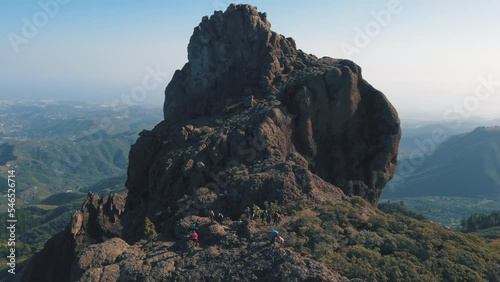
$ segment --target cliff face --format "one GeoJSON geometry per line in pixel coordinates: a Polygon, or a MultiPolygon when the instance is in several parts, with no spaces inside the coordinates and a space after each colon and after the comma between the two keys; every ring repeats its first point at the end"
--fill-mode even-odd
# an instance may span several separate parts
{"type": "MultiPolygon", "coordinates": [[[[139,260],[156,247],[142,242],[131,245],[142,237],[144,218],[149,217],[163,236],[175,236],[179,221],[188,216],[206,216],[210,207],[233,219],[239,218],[244,207],[277,201],[281,204],[305,205],[339,201],[347,196],[358,195],[375,205],[384,186],[391,178],[395,170],[398,145],[401,133],[396,111],[382,94],[363,79],[360,67],[348,60],[315,57],[296,49],[294,40],[273,32],[265,14],[248,5],[230,5],[226,12],[217,12],[209,18],[205,17],[195,29],[188,46],[188,63],[175,73],[165,92],[164,120],[151,131],[143,131],[130,152],[127,184],[128,194],[126,200],[120,196],[100,200],[91,195],[80,213],[76,213],[71,228],[57,236],[64,237],[72,251],[64,254],[73,269],[66,274],[73,280],[101,277],[105,273],[124,281],[136,279],[143,281],[156,270],[151,262],[138,265],[125,262],[139,260]],[[101,263],[94,265],[85,262],[100,248],[88,247],[96,242],[105,250],[110,244],[127,251],[123,254],[110,251],[114,258],[103,258],[101,263]],[[113,237],[123,237],[128,243],[118,239],[106,240],[113,237]],[[129,270],[136,274],[126,276],[129,270]]],[[[316,262],[308,260],[291,251],[266,250],[262,252],[277,265],[244,263],[243,257],[262,247],[259,243],[250,248],[240,239],[228,244],[239,251],[224,254],[219,264],[228,264],[218,276],[211,276],[214,282],[231,277],[231,269],[237,261],[258,279],[268,276],[283,282],[290,278],[314,281],[335,281],[343,279],[316,262]],[[295,271],[292,265],[304,266],[295,271]]],[[[207,272],[215,273],[216,266],[205,266],[215,255],[206,250],[191,260],[193,266],[201,262],[207,272]]],[[[174,267],[162,274],[166,278],[181,277],[189,267],[177,261],[174,267]]],[[[29,281],[44,270],[34,264],[40,256],[30,263],[23,279],[29,281]]],[[[218,242],[228,240],[229,230],[206,230],[206,236],[216,236],[218,242]]]]}

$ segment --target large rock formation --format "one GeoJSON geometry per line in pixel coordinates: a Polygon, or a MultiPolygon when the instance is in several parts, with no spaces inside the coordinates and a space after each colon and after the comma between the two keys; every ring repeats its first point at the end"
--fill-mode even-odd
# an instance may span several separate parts
{"type": "MultiPolygon", "coordinates": [[[[319,264],[290,251],[263,250],[258,240],[250,249],[241,238],[230,241],[230,231],[208,230],[203,238],[219,238],[213,242],[231,241],[227,247],[238,249],[220,256],[209,253],[217,250],[208,250],[186,261],[174,258],[180,253],[166,253],[157,260],[146,254],[157,246],[165,251],[171,249],[138,241],[144,233],[144,218],[149,217],[163,237],[175,236],[179,221],[188,216],[205,215],[210,207],[234,219],[239,218],[244,207],[274,202],[281,204],[316,204],[339,201],[347,196],[358,195],[376,205],[382,189],[394,174],[400,133],[399,120],[395,110],[383,95],[363,79],[360,67],[348,60],[315,57],[297,49],[293,40],[271,31],[265,14],[248,5],[230,5],[226,12],[217,12],[209,18],[205,17],[195,29],[188,46],[188,63],[175,74],[165,91],[164,120],[151,131],[143,131],[130,152],[127,184],[128,192],[125,208],[116,198],[96,199],[89,197],[81,212],[75,214],[72,227],[57,236],[72,250],[59,254],[66,258],[60,266],[73,265],[61,280],[103,281],[103,277],[123,281],[150,281],[154,276],[186,282],[192,274],[196,281],[206,279],[199,273],[212,274],[207,281],[222,281],[232,277],[231,267],[240,265],[245,276],[233,281],[268,279],[265,281],[335,281],[344,279],[319,264]],[[263,256],[272,260],[273,264],[244,259],[257,251],[263,256]],[[215,271],[214,257],[216,262],[227,267],[215,271]],[[194,265],[205,267],[192,272],[194,265]],[[120,239],[106,240],[113,237],[122,237],[127,243],[120,239]],[[94,256],[98,262],[90,262],[94,256]],[[98,247],[87,247],[97,243],[98,247]]],[[[44,270],[30,262],[23,279],[30,281],[44,270]]],[[[53,244],[51,240],[44,251],[47,257],[53,244]]],[[[43,253],[31,262],[42,261],[43,253]]]]}
{"type": "Polygon", "coordinates": [[[338,186],[346,195],[359,195],[376,205],[382,188],[391,178],[395,169],[400,130],[397,113],[384,96],[363,79],[360,67],[350,61],[316,57],[296,49],[294,41],[270,30],[266,15],[247,5],[230,5],[226,12],[217,12],[209,18],[205,17],[193,33],[188,46],[188,63],[174,75],[165,92],[164,121],[151,131],[144,131],[130,153],[129,175],[127,185],[129,192],[128,209],[141,211],[160,222],[164,222],[180,211],[178,200],[185,195],[193,195],[201,187],[208,187],[207,193],[213,193],[213,206],[232,216],[239,215],[241,207],[266,201],[292,201],[304,197],[316,201],[330,197],[339,198],[338,186]]]}

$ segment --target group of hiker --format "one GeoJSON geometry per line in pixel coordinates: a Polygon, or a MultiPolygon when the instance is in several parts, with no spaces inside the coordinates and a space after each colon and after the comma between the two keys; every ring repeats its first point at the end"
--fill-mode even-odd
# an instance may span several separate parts
{"type": "MultiPolygon", "coordinates": [[[[257,206],[248,206],[244,211],[245,215],[249,221],[255,221],[260,218],[263,225],[269,225],[276,226],[280,224],[283,218],[282,214],[279,210],[272,212],[267,211],[269,210],[262,210],[257,206]]],[[[220,212],[216,215],[213,209],[209,209],[209,214],[210,224],[214,224],[216,222],[223,225],[224,217],[220,212]]],[[[191,237],[193,246],[199,246],[197,230],[199,226],[197,222],[192,221],[191,226],[191,237]]],[[[271,244],[279,243],[279,247],[283,247],[284,242],[284,238],[280,236],[277,230],[273,229],[271,232],[271,244]]]]}
{"type": "Polygon", "coordinates": [[[254,206],[250,207],[245,208],[245,214],[247,218],[250,221],[256,220],[260,218],[263,225],[264,224],[271,225],[271,220],[273,226],[276,226],[280,224],[283,217],[279,210],[278,210],[273,213],[269,212],[267,209],[262,211],[258,206],[254,207],[254,206]]]}
{"type": "MultiPolygon", "coordinates": [[[[199,234],[198,236],[197,230],[199,226],[197,222],[193,221],[192,220],[191,227],[191,238],[193,242],[193,246],[199,246],[198,240],[199,234]]],[[[211,209],[209,212],[209,214],[210,224],[214,224],[214,223],[216,220],[219,224],[223,224],[224,217],[222,213],[219,212],[216,217],[215,215],[215,212],[211,209]]]]}
{"type": "Polygon", "coordinates": [[[198,236],[197,230],[199,226],[197,222],[192,221],[191,226],[191,237],[193,242],[193,246],[199,246],[198,239],[199,234],[198,236]]]}
{"type": "Polygon", "coordinates": [[[209,212],[210,223],[213,224],[215,219],[220,224],[224,223],[223,222],[224,218],[223,214],[219,212],[217,215],[216,219],[215,217],[215,212],[211,209],[209,212]]]}

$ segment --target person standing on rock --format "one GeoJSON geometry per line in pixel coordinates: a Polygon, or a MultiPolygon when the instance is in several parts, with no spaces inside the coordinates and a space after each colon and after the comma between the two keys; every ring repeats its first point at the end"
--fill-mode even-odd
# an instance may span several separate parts
{"type": "Polygon", "coordinates": [[[261,212],[261,211],[260,207],[256,206],[255,211],[254,219],[256,219],[260,218],[261,212]]]}
{"type": "Polygon", "coordinates": [[[193,231],[192,236],[193,246],[199,246],[198,239],[198,233],[195,231],[193,231]]]}
{"type": "Polygon", "coordinates": [[[266,217],[266,221],[267,225],[271,225],[271,223],[272,217],[270,213],[267,213],[266,217]]]}
{"type": "Polygon", "coordinates": [[[217,219],[219,223],[219,224],[223,224],[224,215],[223,217],[222,213],[219,212],[217,218],[217,219]]]}
{"type": "Polygon", "coordinates": [[[261,214],[262,225],[263,224],[264,224],[266,220],[268,213],[267,209],[266,211],[265,209],[261,214]]]}
{"type": "Polygon", "coordinates": [[[273,216],[273,225],[276,226],[279,224],[280,219],[280,215],[279,211],[276,211],[273,216]]]}
{"type": "Polygon", "coordinates": [[[214,219],[215,215],[214,211],[211,209],[209,212],[210,223],[212,224],[214,223],[214,219]]]}

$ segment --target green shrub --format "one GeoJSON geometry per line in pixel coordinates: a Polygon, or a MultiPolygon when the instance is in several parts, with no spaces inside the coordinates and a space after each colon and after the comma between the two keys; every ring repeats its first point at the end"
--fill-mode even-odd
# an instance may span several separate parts
{"type": "Polygon", "coordinates": [[[210,134],[214,132],[214,128],[212,128],[208,126],[202,126],[200,129],[200,131],[204,134],[210,134]]]}
{"type": "Polygon", "coordinates": [[[151,239],[157,236],[157,232],[156,232],[154,224],[152,223],[148,217],[145,218],[144,233],[144,239],[150,240],[151,239]]]}
{"type": "Polygon", "coordinates": [[[359,196],[354,196],[350,198],[350,203],[351,203],[353,207],[357,207],[357,208],[361,207],[365,207],[369,205],[368,204],[364,199],[359,196]]]}
{"type": "Polygon", "coordinates": [[[388,223],[386,217],[383,216],[378,214],[375,214],[370,217],[368,221],[368,225],[370,230],[386,229],[387,228],[389,224],[388,223]]]}
{"type": "Polygon", "coordinates": [[[455,231],[448,230],[437,224],[416,220],[400,213],[388,214],[383,213],[373,214],[366,220],[366,207],[362,208],[364,202],[358,199],[349,200],[317,206],[313,209],[318,215],[311,215],[310,211],[296,213],[294,218],[285,224],[280,231],[286,239],[286,245],[303,255],[311,257],[326,264],[332,269],[349,278],[359,278],[370,281],[496,281],[498,276],[497,263],[500,259],[500,245],[493,242],[489,244],[481,238],[455,231]]]}
{"type": "Polygon", "coordinates": [[[371,231],[366,230],[362,230],[353,237],[353,245],[361,245],[368,249],[373,249],[379,251],[381,247],[384,242],[384,239],[376,233],[371,231]]]}

